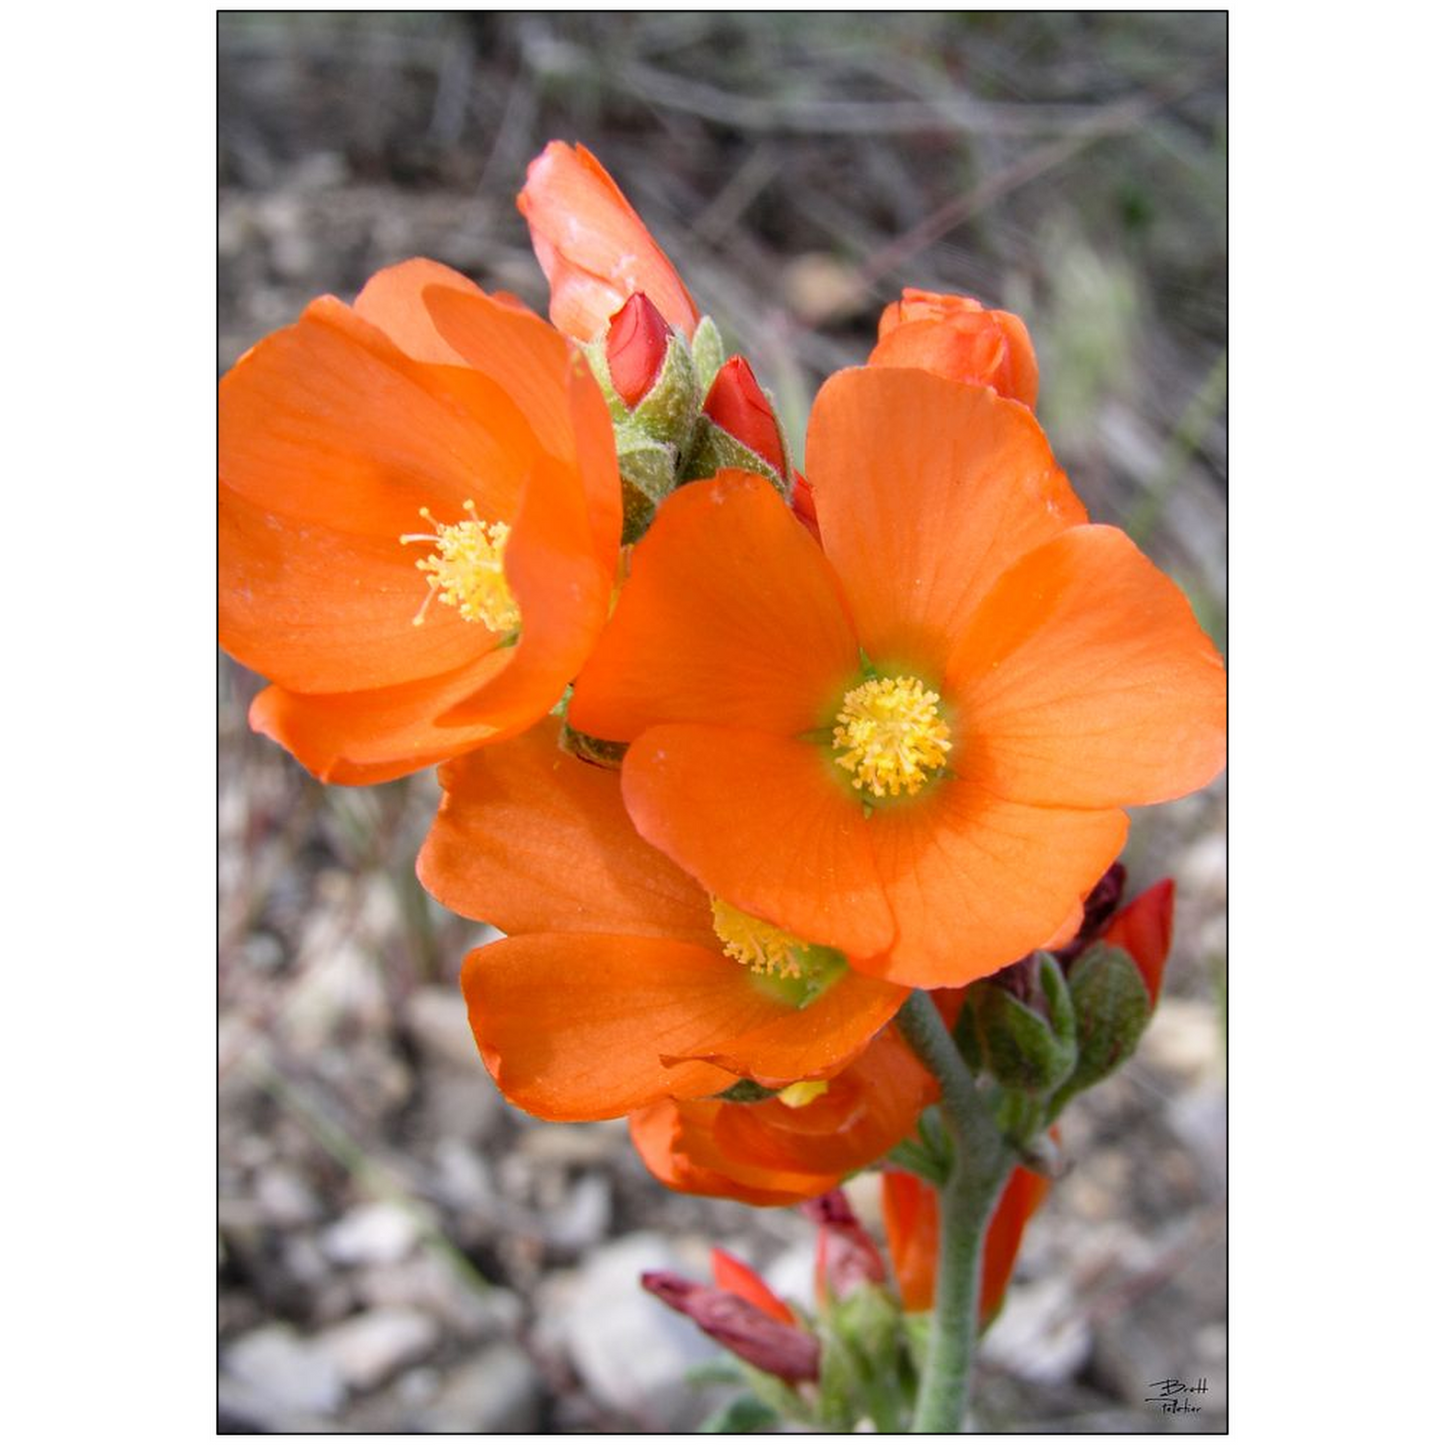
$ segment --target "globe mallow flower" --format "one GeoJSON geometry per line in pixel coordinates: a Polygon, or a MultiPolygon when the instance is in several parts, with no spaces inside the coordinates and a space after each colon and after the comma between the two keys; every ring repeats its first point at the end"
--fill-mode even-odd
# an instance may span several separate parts
{"type": "Polygon", "coordinates": [[[889,304],[880,316],[878,342],[868,359],[869,366],[921,368],[956,381],[992,387],[1001,395],[1035,408],[1040,377],[1033,347],[1023,320],[1009,312],[985,309],[975,298],[906,288],[900,300],[889,304]]]}
{"type": "Polygon", "coordinates": [[[691,340],[700,316],[686,287],[612,177],[588,149],[553,140],[528,167],[527,180],[516,202],[528,224],[535,253],[551,285],[550,318],[561,331],[580,342],[592,342],[631,296],[642,291],[670,325],[691,340]]]}
{"type": "Polygon", "coordinates": [[[815,1092],[787,1091],[765,1101],[748,1103],[716,1098],[667,1098],[637,1111],[628,1118],[632,1140],[649,1172],[676,1192],[732,1199],[759,1206],[794,1204],[828,1193],[850,1175],[874,1163],[915,1131],[920,1113],[938,1098],[938,1084],[892,1025],[878,1034],[860,1056],[815,1092]]]}
{"type": "Polygon", "coordinates": [[[443,802],[417,864],[426,889],[453,911],[495,924],[510,936],[475,950],[464,961],[461,982],[479,1051],[509,1101],[546,1119],[581,1120],[619,1116],[666,1099],[714,1096],[743,1078],[803,1095],[856,1059],[902,1004],[904,989],[853,971],[836,951],[814,949],[704,889],[636,833],[624,809],[618,775],[558,749],[558,722],[549,720],[522,737],[454,760],[442,768],[443,802]]]}
{"type": "Polygon", "coordinates": [[[610,416],[591,372],[561,334],[508,298],[492,298],[445,266],[415,260],[379,273],[350,307],[329,296],[310,303],[298,321],[254,345],[221,381],[219,403],[219,604],[221,645],[271,682],[252,705],[251,721],[326,782],[382,782],[524,729],[549,711],[577,672],[608,613],[619,549],[621,507],[610,416]]]}
{"type": "Polygon", "coordinates": [[[1224,763],[1223,665],[1180,591],[1116,528],[1090,525],[1030,412],[993,392],[911,369],[871,368],[840,372],[821,389],[810,424],[807,459],[821,547],[763,478],[730,471],[673,493],[634,552],[630,580],[569,702],[569,723],[594,736],[627,744],[621,791],[636,828],[713,895],[814,945],[844,952],[855,970],[926,989],[964,984],[1078,930],[1084,897],[1120,850],[1129,826],[1123,808],[1175,798],[1209,782],[1224,763]]]}

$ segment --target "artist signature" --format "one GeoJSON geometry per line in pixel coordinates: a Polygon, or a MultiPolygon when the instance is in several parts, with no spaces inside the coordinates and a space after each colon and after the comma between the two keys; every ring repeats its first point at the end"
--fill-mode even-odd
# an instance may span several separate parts
{"type": "Polygon", "coordinates": [[[1208,1390],[1208,1378],[1201,1377],[1191,1383],[1177,1378],[1169,1378],[1149,1383],[1148,1387],[1152,1393],[1144,1400],[1146,1404],[1157,1404],[1163,1414],[1201,1413],[1200,1406],[1193,1403],[1191,1397],[1206,1394],[1208,1390]]]}

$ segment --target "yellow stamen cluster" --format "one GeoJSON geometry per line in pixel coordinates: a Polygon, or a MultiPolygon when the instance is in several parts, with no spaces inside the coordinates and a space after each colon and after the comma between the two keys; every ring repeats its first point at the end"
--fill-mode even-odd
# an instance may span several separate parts
{"type": "Polygon", "coordinates": [[[952,746],[946,722],[939,714],[939,696],[913,677],[885,677],[868,680],[846,693],[832,736],[838,765],[853,774],[852,787],[870,792],[873,797],[898,796],[902,790],[913,796],[943,765],[952,746]]]}
{"type": "Polygon", "coordinates": [[[794,935],[749,914],[718,898],[712,898],[711,903],[714,930],[728,956],[748,966],[752,971],[787,978],[803,978],[807,943],[794,935]]]}
{"type": "Polygon", "coordinates": [[[438,524],[427,507],[420,508],[420,515],[435,529],[430,534],[404,534],[399,540],[404,544],[422,542],[434,547],[432,554],[415,564],[427,577],[429,591],[412,623],[420,627],[433,596],[458,609],[464,620],[481,622],[493,632],[508,633],[518,627],[522,615],[504,574],[503,556],[511,528],[504,522],[485,523],[478,518],[474,501],[464,502],[467,519],[452,525],[438,524]]]}

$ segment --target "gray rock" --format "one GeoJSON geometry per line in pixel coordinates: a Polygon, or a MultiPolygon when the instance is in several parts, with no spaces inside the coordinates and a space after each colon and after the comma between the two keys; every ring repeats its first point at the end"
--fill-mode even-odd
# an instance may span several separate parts
{"type": "Polygon", "coordinates": [[[611,1191],[607,1179],[599,1173],[587,1173],[581,1177],[560,1206],[551,1211],[545,1222],[546,1239],[555,1249],[571,1253],[578,1253],[600,1242],[606,1235],[612,1216],[611,1191]]]}
{"type": "Polygon", "coordinates": [[[465,1001],[458,988],[429,985],[416,989],[407,1000],[404,1012],[405,1022],[425,1059],[445,1063],[470,1074],[480,1073],[483,1067],[469,1023],[465,1001]]]}
{"type": "Polygon", "coordinates": [[[296,1427],[304,1417],[328,1417],[340,1407],[345,1395],[343,1377],[334,1360],[326,1352],[285,1325],[273,1324],[252,1330],[222,1351],[221,1402],[231,1412],[269,1428],[296,1427]]]}
{"type": "Polygon", "coordinates": [[[440,1340],[440,1329],[435,1319],[416,1310],[400,1308],[377,1308],[352,1318],[330,1328],[316,1338],[315,1344],[332,1362],[341,1378],[352,1389],[363,1391],[375,1388],[403,1368],[426,1357],[440,1340]]]}
{"type": "Polygon", "coordinates": [[[396,1264],[371,1266],[356,1278],[357,1293],[367,1306],[415,1309],[435,1316],[445,1324],[449,1334],[466,1340],[493,1339],[516,1332],[523,1308],[516,1295],[500,1286],[480,1291],[435,1253],[425,1252],[396,1264]]]}
{"type": "Polygon", "coordinates": [[[683,1375],[692,1366],[717,1355],[719,1349],[684,1318],[672,1312],[641,1288],[639,1281],[644,1269],[684,1270],[684,1264],[664,1237],[650,1233],[635,1233],[595,1251],[572,1281],[559,1318],[560,1330],[568,1356],[591,1395],[602,1404],[637,1421],[643,1429],[653,1431],[686,1430],[695,1427],[707,1409],[705,1397],[686,1383],[683,1375]]]}
{"type": "Polygon", "coordinates": [[[542,1380],[528,1356],[515,1344],[503,1342],[489,1346],[471,1359],[450,1370],[429,1403],[415,1414],[417,1429],[431,1433],[533,1433],[539,1428],[543,1390],[542,1380]]]}
{"type": "Polygon", "coordinates": [[[1040,1385],[1054,1384],[1072,1377],[1090,1353],[1091,1333],[1078,1301],[1066,1281],[1046,1278],[1029,1284],[1015,1283],[1010,1289],[1003,1309],[983,1339],[979,1358],[1011,1371],[1015,1376],[1040,1385]]]}

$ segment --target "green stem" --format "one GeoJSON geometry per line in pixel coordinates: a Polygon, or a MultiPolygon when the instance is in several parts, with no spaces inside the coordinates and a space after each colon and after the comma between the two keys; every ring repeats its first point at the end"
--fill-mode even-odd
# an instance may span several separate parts
{"type": "Polygon", "coordinates": [[[912,1433],[961,1433],[967,1408],[977,1327],[983,1238],[1012,1161],[1011,1153],[927,992],[915,991],[900,1011],[897,1023],[913,1050],[940,1082],[943,1114],[954,1140],[954,1158],[949,1178],[940,1191],[940,1238],[932,1324],[912,1427],[912,1433]]]}

